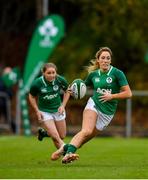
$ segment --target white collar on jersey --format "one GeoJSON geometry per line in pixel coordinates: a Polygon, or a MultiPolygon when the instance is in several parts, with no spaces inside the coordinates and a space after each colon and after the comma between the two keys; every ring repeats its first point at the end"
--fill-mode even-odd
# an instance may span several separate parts
{"type": "MultiPolygon", "coordinates": [[[[47,84],[44,79],[44,76],[41,76],[41,80],[42,78],[43,83],[45,86],[46,88],[47,86],[47,84]]],[[[55,83],[55,79],[53,82],[52,80],[52,85],[56,84],[55,83]]]]}
{"type": "MultiPolygon", "coordinates": [[[[113,68],[113,66],[110,66],[110,68],[107,74],[109,77],[109,75],[113,68]]],[[[101,73],[100,68],[98,71],[100,77],[101,73]]]]}

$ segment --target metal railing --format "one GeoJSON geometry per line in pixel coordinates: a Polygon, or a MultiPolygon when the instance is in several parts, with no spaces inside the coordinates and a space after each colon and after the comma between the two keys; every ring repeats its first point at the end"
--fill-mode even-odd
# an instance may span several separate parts
{"type": "MultiPolygon", "coordinates": [[[[126,137],[131,137],[132,135],[132,100],[133,102],[132,97],[131,99],[127,99],[126,102],[126,137]]],[[[134,90],[132,92],[133,96],[147,96],[148,98],[148,91],[144,91],[134,90]]]]}
{"type": "MultiPolygon", "coordinates": [[[[126,99],[126,119],[125,132],[125,136],[127,137],[131,137],[132,135],[132,100],[133,102],[132,98],[130,99],[126,99]]],[[[133,97],[134,96],[147,96],[148,98],[148,91],[143,90],[139,91],[141,90],[132,90],[133,97]]],[[[91,91],[90,89],[87,93],[88,95],[92,95],[93,93],[92,89],[91,91]]]]}
{"type": "MultiPolygon", "coordinates": [[[[126,137],[131,137],[132,135],[132,104],[133,100],[132,98],[130,99],[126,99],[126,118],[125,133],[126,137]]],[[[16,126],[16,131],[15,133],[19,135],[20,133],[21,120],[20,113],[21,115],[20,104],[20,100],[18,95],[17,95],[16,112],[16,121],[15,119],[16,126]]],[[[9,120],[7,120],[10,127],[11,129],[11,120],[12,122],[11,115],[11,101],[9,97],[6,93],[2,92],[0,92],[0,98],[5,98],[6,102],[7,114],[7,119],[9,120]]],[[[144,91],[134,90],[133,91],[132,90],[133,96],[137,96],[148,97],[148,91],[144,91]]],[[[92,91],[88,91],[87,93],[88,95],[92,95],[92,91]]]]}

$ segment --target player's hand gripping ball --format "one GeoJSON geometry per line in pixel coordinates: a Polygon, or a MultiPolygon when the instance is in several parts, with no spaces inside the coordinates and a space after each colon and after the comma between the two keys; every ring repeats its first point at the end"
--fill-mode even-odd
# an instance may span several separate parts
{"type": "Polygon", "coordinates": [[[76,99],[82,99],[86,94],[87,88],[83,80],[79,79],[75,79],[71,84],[70,88],[72,92],[72,96],[76,99]]]}

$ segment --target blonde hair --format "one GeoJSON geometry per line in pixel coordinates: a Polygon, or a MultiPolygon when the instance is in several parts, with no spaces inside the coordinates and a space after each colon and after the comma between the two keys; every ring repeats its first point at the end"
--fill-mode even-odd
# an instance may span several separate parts
{"type": "Polygon", "coordinates": [[[86,68],[88,72],[89,73],[97,69],[98,69],[98,62],[97,61],[102,53],[102,52],[107,51],[109,52],[112,57],[112,52],[110,48],[106,47],[102,47],[96,52],[95,59],[93,59],[90,61],[90,65],[86,68]]]}
{"type": "Polygon", "coordinates": [[[57,72],[57,68],[55,64],[53,63],[45,63],[42,68],[41,71],[43,74],[46,70],[47,69],[51,67],[55,69],[57,72]]]}

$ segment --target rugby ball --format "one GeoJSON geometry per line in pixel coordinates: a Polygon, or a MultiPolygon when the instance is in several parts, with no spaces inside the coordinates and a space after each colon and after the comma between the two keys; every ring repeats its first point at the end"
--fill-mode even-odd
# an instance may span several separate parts
{"type": "Polygon", "coordinates": [[[70,87],[70,88],[72,92],[72,96],[76,99],[82,99],[86,94],[87,89],[85,84],[83,80],[79,79],[75,79],[72,83],[70,87]]]}

